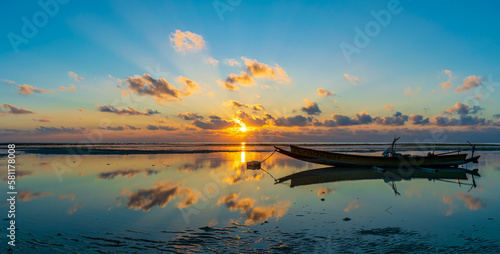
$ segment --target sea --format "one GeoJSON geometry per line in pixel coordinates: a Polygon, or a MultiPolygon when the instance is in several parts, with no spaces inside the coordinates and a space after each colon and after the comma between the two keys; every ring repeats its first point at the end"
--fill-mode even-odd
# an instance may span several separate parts
{"type": "MultiPolygon", "coordinates": [[[[0,253],[438,253],[500,253],[500,144],[474,144],[474,156],[480,155],[478,163],[470,163],[459,168],[430,171],[395,169],[381,171],[375,168],[344,169],[304,162],[276,152],[274,148],[293,145],[334,152],[370,155],[381,155],[390,143],[201,143],[15,144],[15,188],[9,190],[7,144],[0,145],[0,160],[2,233],[0,240],[0,253]],[[10,203],[11,191],[15,191],[15,218],[9,218],[10,203]],[[15,223],[15,246],[10,245],[9,229],[13,219],[15,223]],[[246,168],[249,161],[261,161],[261,169],[246,168]],[[304,177],[301,172],[313,172],[304,177]]],[[[397,145],[398,152],[418,155],[446,153],[457,150],[471,155],[473,145],[453,143],[438,144],[424,143],[402,143],[397,145]]]]}

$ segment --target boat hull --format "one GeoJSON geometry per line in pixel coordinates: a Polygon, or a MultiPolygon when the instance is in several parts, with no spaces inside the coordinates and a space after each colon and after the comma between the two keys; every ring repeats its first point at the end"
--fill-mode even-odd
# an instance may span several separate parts
{"type": "Polygon", "coordinates": [[[363,166],[396,167],[416,167],[451,167],[460,165],[472,161],[477,160],[478,156],[470,159],[466,159],[467,154],[459,153],[451,155],[433,156],[404,156],[392,157],[372,156],[356,155],[341,153],[328,152],[294,146],[290,146],[292,151],[288,151],[281,148],[277,147],[278,152],[297,159],[313,163],[332,166],[356,167],[363,166]]]}

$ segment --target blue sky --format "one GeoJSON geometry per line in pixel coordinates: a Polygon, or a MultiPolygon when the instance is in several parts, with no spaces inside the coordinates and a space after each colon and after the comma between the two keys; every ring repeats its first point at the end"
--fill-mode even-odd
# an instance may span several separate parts
{"type": "MultiPolygon", "coordinates": [[[[128,1],[68,2],[45,1],[51,4],[48,12],[38,3],[6,3],[1,18],[0,60],[3,64],[1,69],[0,104],[23,108],[34,113],[17,114],[5,106],[1,107],[4,120],[0,128],[8,139],[48,141],[42,137],[63,141],[79,139],[82,131],[96,129],[103,118],[111,119],[113,127],[134,126],[137,136],[146,139],[159,135],[157,130],[147,130],[148,125],[168,126],[175,130],[162,134],[164,141],[181,141],[194,134],[204,140],[252,140],[252,134],[266,130],[280,140],[295,140],[293,132],[319,133],[303,139],[314,140],[326,137],[334,141],[345,131],[353,133],[358,130],[409,134],[413,138],[425,138],[433,128],[454,128],[449,132],[473,133],[481,130],[485,138],[497,133],[499,108],[498,91],[500,48],[500,24],[496,14],[499,4],[494,1],[452,3],[413,1],[373,1],[369,3],[358,1],[224,1],[128,1]],[[127,78],[146,73],[158,80],[162,78],[177,89],[182,85],[176,81],[180,75],[196,82],[198,87],[180,101],[159,101],[130,89],[127,78]],[[204,117],[201,122],[210,123],[210,115],[232,123],[238,117],[245,121],[238,110],[265,121],[242,134],[239,128],[204,129],[193,121],[180,119],[177,114],[192,112],[204,117]],[[202,38],[204,44],[194,51],[177,51],[171,39],[178,29],[183,34],[191,33],[202,38]],[[347,59],[341,48],[342,43],[354,45],[358,28],[365,33],[368,24],[375,24],[380,29],[368,37],[370,41],[347,59]],[[250,87],[239,84],[239,91],[226,90],[217,80],[224,81],[232,74],[239,75],[244,71],[256,80],[250,87]],[[335,114],[354,118],[363,111],[375,120],[362,123],[319,125],[314,123],[335,119],[335,114]],[[130,107],[143,112],[145,108],[156,110],[161,114],[145,116],[100,111],[99,106],[111,105],[119,109],[130,107]],[[244,59],[254,60],[271,71],[267,77],[249,71],[244,59]],[[436,116],[457,119],[464,117],[474,118],[477,124],[438,124],[436,116]],[[299,115],[308,118],[302,126],[279,125],[279,118],[294,117],[299,115]],[[230,108],[224,103],[231,100],[250,105],[262,105],[265,111],[251,112],[250,107],[230,108]],[[394,117],[398,111],[409,118],[401,124],[388,124],[375,118],[394,117]],[[24,20],[41,25],[31,34],[23,33],[24,20]],[[26,85],[55,92],[22,93],[19,87],[26,85]],[[269,76],[273,70],[283,70],[288,78],[281,81],[269,76]],[[390,13],[390,20],[382,25],[372,13],[390,13]],[[412,124],[411,114],[430,118],[426,124],[412,124]],[[302,111],[308,105],[305,99],[316,104],[320,112],[302,111]],[[317,96],[320,88],[333,92],[332,96],[317,96]],[[11,43],[14,35],[25,39],[18,45],[11,43]],[[240,66],[228,66],[226,59],[236,59],[240,66]],[[460,104],[480,110],[458,111],[460,104]],[[455,90],[466,83],[466,78],[471,81],[469,89],[455,90]],[[73,86],[75,91],[63,91],[58,88],[73,86]],[[84,80],[77,81],[69,72],[75,73],[84,80]],[[457,110],[449,114],[442,113],[455,106],[457,110]],[[39,127],[54,128],[48,134],[39,127]],[[449,80],[452,85],[444,88],[441,84],[449,80]],[[218,60],[218,64],[209,64],[208,59],[218,60]],[[416,130],[425,130],[424,135],[416,130]]],[[[126,127],[124,131],[109,131],[108,140],[120,140],[134,132],[126,127]]],[[[359,139],[371,139],[369,134],[359,139]]]]}

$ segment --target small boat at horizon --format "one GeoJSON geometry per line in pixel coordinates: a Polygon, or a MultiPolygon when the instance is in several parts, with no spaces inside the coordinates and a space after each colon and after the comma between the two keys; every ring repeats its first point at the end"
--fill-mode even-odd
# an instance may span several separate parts
{"type": "Polygon", "coordinates": [[[354,167],[411,167],[454,167],[471,162],[477,163],[480,156],[474,156],[475,147],[472,146],[472,155],[467,159],[467,153],[461,153],[461,150],[436,154],[429,152],[426,156],[397,153],[395,144],[399,137],[394,139],[390,147],[383,152],[381,156],[375,156],[361,155],[324,151],[300,147],[294,145],[290,145],[290,151],[280,147],[275,146],[276,151],[293,158],[313,163],[331,166],[354,167]]]}

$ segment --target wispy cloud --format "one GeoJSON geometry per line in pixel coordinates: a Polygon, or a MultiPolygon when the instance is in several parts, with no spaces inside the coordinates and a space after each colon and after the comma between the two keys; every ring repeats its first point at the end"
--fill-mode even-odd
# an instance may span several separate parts
{"type": "Polygon", "coordinates": [[[147,110],[147,107],[145,112],[141,112],[129,106],[126,108],[117,108],[113,106],[107,105],[103,106],[99,105],[97,105],[98,111],[102,112],[111,113],[119,115],[127,115],[134,116],[132,115],[146,116],[150,116],[156,114],[160,114],[160,112],[156,110],[148,109],[147,110]]]}
{"type": "Polygon", "coordinates": [[[18,85],[18,92],[19,94],[28,95],[35,93],[50,93],[56,91],[54,90],[49,90],[35,87],[31,85],[23,84],[25,85],[18,85]]]}
{"type": "Polygon", "coordinates": [[[178,113],[178,117],[184,120],[188,120],[189,121],[197,119],[204,119],[204,117],[193,112],[189,112],[185,113],[178,113]]]}
{"type": "Polygon", "coordinates": [[[349,75],[348,73],[344,73],[344,76],[351,84],[356,85],[359,83],[359,78],[353,75],[349,75]]]}
{"type": "Polygon", "coordinates": [[[395,106],[389,105],[385,105],[384,108],[388,110],[392,110],[394,107],[395,106]]]}
{"type": "Polygon", "coordinates": [[[49,127],[41,126],[37,128],[36,127],[35,131],[40,134],[52,134],[65,133],[69,133],[73,134],[76,133],[80,133],[84,131],[86,129],[82,128],[66,127],[62,126],[58,128],[56,127],[49,127]]]}
{"type": "Polygon", "coordinates": [[[230,66],[236,66],[241,67],[241,63],[234,59],[226,59],[225,58],[224,63],[230,66]]]}
{"type": "Polygon", "coordinates": [[[67,91],[72,92],[76,91],[76,88],[74,84],[72,84],[70,88],[63,87],[59,87],[59,90],[63,91],[67,91]]]}
{"type": "Polygon", "coordinates": [[[279,202],[270,206],[254,206],[256,200],[249,198],[237,199],[239,198],[239,194],[232,193],[220,199],[217,203],[219,205],[223,204],[231,211],[240,211],[245,214],[246,219],[245,224],[254,224],[272,218],[281,218],[288,210],[290,206],[290,202],[279,202]]]}
{"type": "Polygon", "coordinates": [[[171,45],[176,51],[185,54],[191,52],[196,52],[201,50],[205,47],[205,42],[202,36],[192,32],[188,31],[183,32],[179,30],[177,30],[169,35],[171,45]]]}
{"type": "Polygon", "coordinates": [[[478,198],[475,198],[468,194],[460,193],[458,193],[457,192],[456,197],[465,201],[465,205],[471,210],[477,210],[483,208],[487,207],[486,206],[482,200],[478,198]]]}
{"type": "Polygon", "coordinates": [[[1,106],[7,109],[8,109],[8,113],[13,114],[35,114],[35,112],[33,111],[28,110],[24,108],[18,107],[8,104],[4,104],[1,106]]]}
{"type": "Polygon", "coordinates": [[[453,77],[453,75],[451,71],[449,70],[443,70],[442,73],[448,76],[448,80],[447,81],[442,83],[441,86],[444,91],[446,88],[450,88],[453,85],[451,81],[452,81],[453,77]]]}
{"type": "Polygon", "coordinates": [[[24,201],[29,201],[35,199],[55,195],[52,193],[40,192],[26,191],[20,191],[18,192],[19,200],[24,201]]]}
{"type": "Polygon", "coordinates": [[[53,118],[54,117],[46,116],[45,117],[37,119],[33,119],[33,121],[44,122],[51,122],[51,121],[53,118]]]}
{"type": "Polygon", "coordinates": [[[211,57],[210,57],[205,60],[207,63],[212,65],[213,66],[217,66],[219,62],[219,61],[211,57]]]}
{"type": "Polygon", "coordinates": [[[222,119],[218,116],[214,115],[210,116],[209,117],[209,121],[207,122],[196,119],[193,123],[195,126],[201,129],[210,130],[219,130],[229,128],[234,126],[234,122],[228,121],[222,119]]]}
{"type": "Polygon", "coordinates": [[[69,71],[68,74],[69,77],[74,79],[74,80],[78,82],[79,81],[85,80],[84,79],[83,77],[79,77],[77,74],[72,71],[69,71]]]}
{"type": "Polygon", "coordinates": [[[126,205],[129,208],[140,210],[147,212],[151,210],[151,208],[156,206],[163,207],[172,200],[179,196],[183,198],[177,203],[177,207],[181,209],[189,206],[196,203],[199,200],[200,194],[188,188],[182,187],[182,184],[172,183],[166,183],[159,180],[152,188],[146,189],[141,189],[128,195],[128,201],[126,205]]]}
{"type": "Polygon", "coordinates": [[[176,130],[179,128],[172,127],[172,126],[160,125],[157,126],[153,125],[148,125],[146,128],[149,130],[153,130],[153,131],[157,130],[172,131],[176,130]]]}
{"type": "Polygon", "coordinates": [[[248,74],[244,72],[241,72],[241,75],[233,74],[228,75],[225,81],[217,80],[217,83],[223,87],[227,89],[232,91],[239,90],[239,87],[236,85],[249,86],[255,85],[254,79],[248,74]]]}
{"type": "Polygon", "coordinates": [[[419,94],[421,90],[421,87],[417,87],[417,89],[413,90],[412,89],[409,85],[408,88],[404,90],[404,95],[415,96],[419,94]]]}
{"type": "Polygon", "coordinates": [[[120,169],[115,171],[107,172],[103,172],[98,175],[98,179],[102,179],[109,180],[113,179],[116,177],[125,177],[129,179],[137,175],[137,174],[144,173],[145,177],[153,174],[157,174],[160,170],[144,169],[120,169]]]}
{"type": "Polygon", "coordinates": [[[453,91],[459,91],[457,92],[464,91],[465,91],[478,86],[482,84],[483,78],[475,75],[471,75],[464,79],[464,83],[461,87],[460,85],[453,91]]]}

